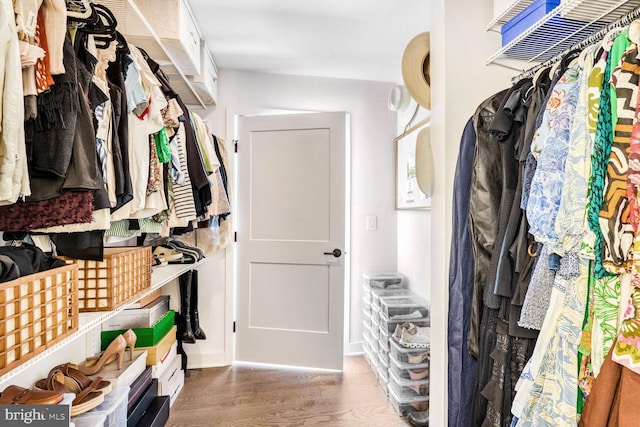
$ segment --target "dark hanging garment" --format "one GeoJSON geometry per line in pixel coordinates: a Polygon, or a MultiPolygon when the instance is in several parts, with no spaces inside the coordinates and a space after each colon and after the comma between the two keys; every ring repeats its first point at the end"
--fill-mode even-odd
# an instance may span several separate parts
{"type": "Polygon", "coordinates": [[[46,200],[60,195],[64,180],[67,175],[73,150],[78,108],[77,87],[77,73],[75,55],[68,36],[64,45],[64,59],[65,73],[54,77],[55,83],[49,91],[38,95],[37,100],[38,112],[36,118],[25,121],[25,137],[32,194],[26,199],[31,201],[46,200]]]}
{"type": "Polygon", "coordinates": [[[126,59],[125,52],[120,50],[116,52],[116,61],[112,62],[107,70],[107,77],[111,85],[111,96],[113,108],[112,124],[115,130],[113,136],[113,146],[118,145],[114,150],[114,163],[116,183],[116,195],[117,199],[116,206],[112,208],[113,212],[133,200],[133,188],[130,173],[128,146],[128,114],[125,83],[124,82],[124,72],[126,59]]]}
{"type": "Polygon", "coordinates": [[[476,375],[477,363],[467,350],[467,339],[470,317],[473,271],[473,260],[468,221],[471,175],[476,139],[476,135],[471,118],[463,131],[454,180],[453,209],[453,224],[450,257],[449,280],[448,354],[448,427],[469,426],[471,421],[470,412],[476,375]]]}
{"type": "Polygon", "coordinates": [[[207,216],[207,207],[212,203],[211,188],[210,183],[206,174],[196,136],[192,123],[189,117],[189,111],[178,95],[176,99],[183,111],[185,120],[184,122],[186,142],[187,160],[187,165],[193,191],[195,202],[196,212],[199,217],[207,216]]]}
{"type": "Polygon", "coordinates": [[[77,259],[102,261],[104,253],[104,230],[92,231],[73,233],[50,234],[50,237],[56,246],[60,254],[69,257],[77,259]]]}

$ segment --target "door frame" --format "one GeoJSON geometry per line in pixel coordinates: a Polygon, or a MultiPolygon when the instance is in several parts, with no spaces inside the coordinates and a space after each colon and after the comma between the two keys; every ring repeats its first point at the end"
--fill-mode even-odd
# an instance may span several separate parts
{"type": "MultiPolygon", "coordinates": [[[[344,240],[345,244],[343,256],[344,263],[343,310],[344,321],[343,340],[343,353],[349,348],[349,336],[351,321],[350,311],[351,301],[351,289],[353,285],[350,280],[351,274],[351,120],[350,113],[345,112],[346,127],[345,156],[345,216],[344,221],[345,233],[344,240]]],[[[229,151],[232,155],[230,163],[231,167],[230,179],[231,183],[231,206],[232,214],[231,233],[237,232],[235,216],[237,209],[237,153],[233,149],[238,133],[238,116],[270,115],[323,112],[330,111],[317,111],[290,109],[271,109],[239,108],[227,107],[225,111],[226,115],[226,140],[229,151]]],[[[225,306],[224,361],[225,365],[232,365],[235,361],[235,347],[234,324],[236,317],[237,295],[236,291],[237,283],[237,244],[234,240],[230,246],[225,249],[226,253],[225,274],[225,306]]]]}

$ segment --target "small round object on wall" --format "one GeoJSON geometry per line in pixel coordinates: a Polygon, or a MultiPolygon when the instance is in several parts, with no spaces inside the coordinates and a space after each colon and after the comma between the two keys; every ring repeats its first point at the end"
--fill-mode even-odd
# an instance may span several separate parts
{"type": "Polygon", "coordinates": [[[417,35],[409,42],[404,51],[402,62],[402,74],[405,85],[412,98],[423,107],[429,110],[431,109],[430,88],[430,35],[428,31],[417,35]]]}

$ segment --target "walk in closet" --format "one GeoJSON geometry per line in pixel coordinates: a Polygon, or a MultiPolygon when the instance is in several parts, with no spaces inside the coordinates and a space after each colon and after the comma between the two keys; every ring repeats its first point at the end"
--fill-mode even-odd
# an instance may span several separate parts
{"type": "Polygon", "coordinates": [[[448,329],[448,426],[518,426],[551,425],[574,426],[637,425],[638,414],[633,399],[638,382],[637,345],[638,318],[637,271],[637,166],[640,17],[640,1],[515,1],[490,21],[487,31],[502,31],[502,46],[484,61],[491,69],[513,70],[510,84],[486,95],[462,130],[453,181],[453,223],[450,265],[448,329]],[[509,34],[505,27],[544,6],[539,18],[522,26],[518,35],[509,34]]]}
{"type": "MultiPolygon", "coordinates": [[[[3,404],[62,404],[71,410],[56,420],[81,426],[165,425],[171,407],[182,387],[189,354],[201,353],[196,343],[207,339],[197,304],[204,290],[197,284],[230,241],[231,210],[226,141],[214,135],[198,112],[217,101],[217,69],[185,0],[166,2],[170,7],[159,12],[153,1],[27,0],[1,0],[0,11],[3,57],[2,74],[0,189],[0,301],[0,399],[3,404]]],[[[207,293],[226,284],[207,280],[207,293]]]]}

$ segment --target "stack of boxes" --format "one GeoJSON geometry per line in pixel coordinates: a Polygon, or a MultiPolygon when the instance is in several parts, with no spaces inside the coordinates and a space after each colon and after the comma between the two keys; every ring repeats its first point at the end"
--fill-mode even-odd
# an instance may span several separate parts
{"type": "Polygon", "coordinates": [[[409,290],[406,278],[400,273],[386,273],[382,274],[365,274],[363,282],[363,319],[364,355],[382,388],[399,415],[403,416],[412,411],[428,410],[429,400],[429,348],[408,348],[398,342],[403,327],[429,328],[430,324],[429,315],[429,303],[409,290]]]}

